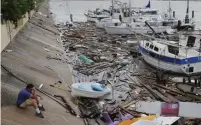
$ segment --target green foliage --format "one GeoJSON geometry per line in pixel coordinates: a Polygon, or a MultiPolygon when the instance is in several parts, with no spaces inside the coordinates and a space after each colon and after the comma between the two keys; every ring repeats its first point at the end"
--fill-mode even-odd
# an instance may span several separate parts
{"type": "Polygon", "coordinates": [[[10,21],[14,23],[17,28],[17,23],[19,19],[23,18],[26,13],[26,12],[30,12],[31,10],[35,9],[35,8],[39,1],[40,2],[42,1],[40,0],[2,0],[1,3],[1,8],[2,20],[7,21],[9,20],[10,21]]]}

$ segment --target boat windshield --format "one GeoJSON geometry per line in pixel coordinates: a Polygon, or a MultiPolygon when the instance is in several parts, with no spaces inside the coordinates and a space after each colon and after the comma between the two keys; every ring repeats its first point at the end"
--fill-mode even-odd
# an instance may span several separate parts
{"type": "Polygon", "coordinates": [[[168,52],[172,54],[177,55],[179,54],[179,47],[175,47],[175,46],[168,45],[168,52]]]}
{"type": "Polygon", "coordinates": [[[195,42],[196,38],[193,36],[189,36],[187,42],[187,46],[190,47],[194,47],[195,42]]]}

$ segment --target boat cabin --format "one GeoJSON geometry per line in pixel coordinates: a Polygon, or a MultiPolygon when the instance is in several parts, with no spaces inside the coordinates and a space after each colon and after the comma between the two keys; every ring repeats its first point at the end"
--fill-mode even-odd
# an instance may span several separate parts
{"type": "Polygon", "coordinates": [[[173,41],[169,41],[170,43],[170,45],[167,45],[156,42],[154,41],[152,42],[148,41],[150,42],[146,42],[145,45],[145,49],[147,49],[147,50],[157,54],[158,54],[162,55],[160,56],[165,55],[169,53],[170,55],[177,56],[179,55],[179,47],[173,45],[176,45],[177,43],[173,41]]]}
{"type": "Polygon", "coordinates": [[[143,15],[155,15],[159,14],[159,11],[155,9],[140,9],[139,12],[140,13],[143,15]]]}

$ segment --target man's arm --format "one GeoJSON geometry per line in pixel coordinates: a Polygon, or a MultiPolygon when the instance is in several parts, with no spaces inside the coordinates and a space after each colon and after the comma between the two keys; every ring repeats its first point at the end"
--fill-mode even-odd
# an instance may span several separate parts
{"type": "Polygon", "coordinates": [[[36,97],[35,89],[32,89],[32,91],[29,98],[35,99],[36,97]]]}
{"type": "Polygon", "coordinates": [[[34,89],[32,89],[32,94],[31,92],[30,98],[35,99],[37,103],[38,105],[39,103],[39,101],[36,94],[36,90],[34,89]]]}

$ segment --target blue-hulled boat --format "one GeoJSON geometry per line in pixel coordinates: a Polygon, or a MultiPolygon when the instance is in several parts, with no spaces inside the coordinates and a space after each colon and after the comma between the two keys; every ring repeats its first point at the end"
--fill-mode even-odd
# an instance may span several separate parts
{"type": "Polygon", "coordinates": [[[160,69],[172,72],[189,75],[192,75],[201,73],[201,49],[200,43],[201,45],[201,36],[196,35],[198,36],[190,36],[186,39],[187,41],[182,44],[179,44],[173,41],[169,41],[163,42],[162,40],[148,41],[140,41],[139,44],[139,50],[143,57],[144,61],[153,66],[160,69]]]}

